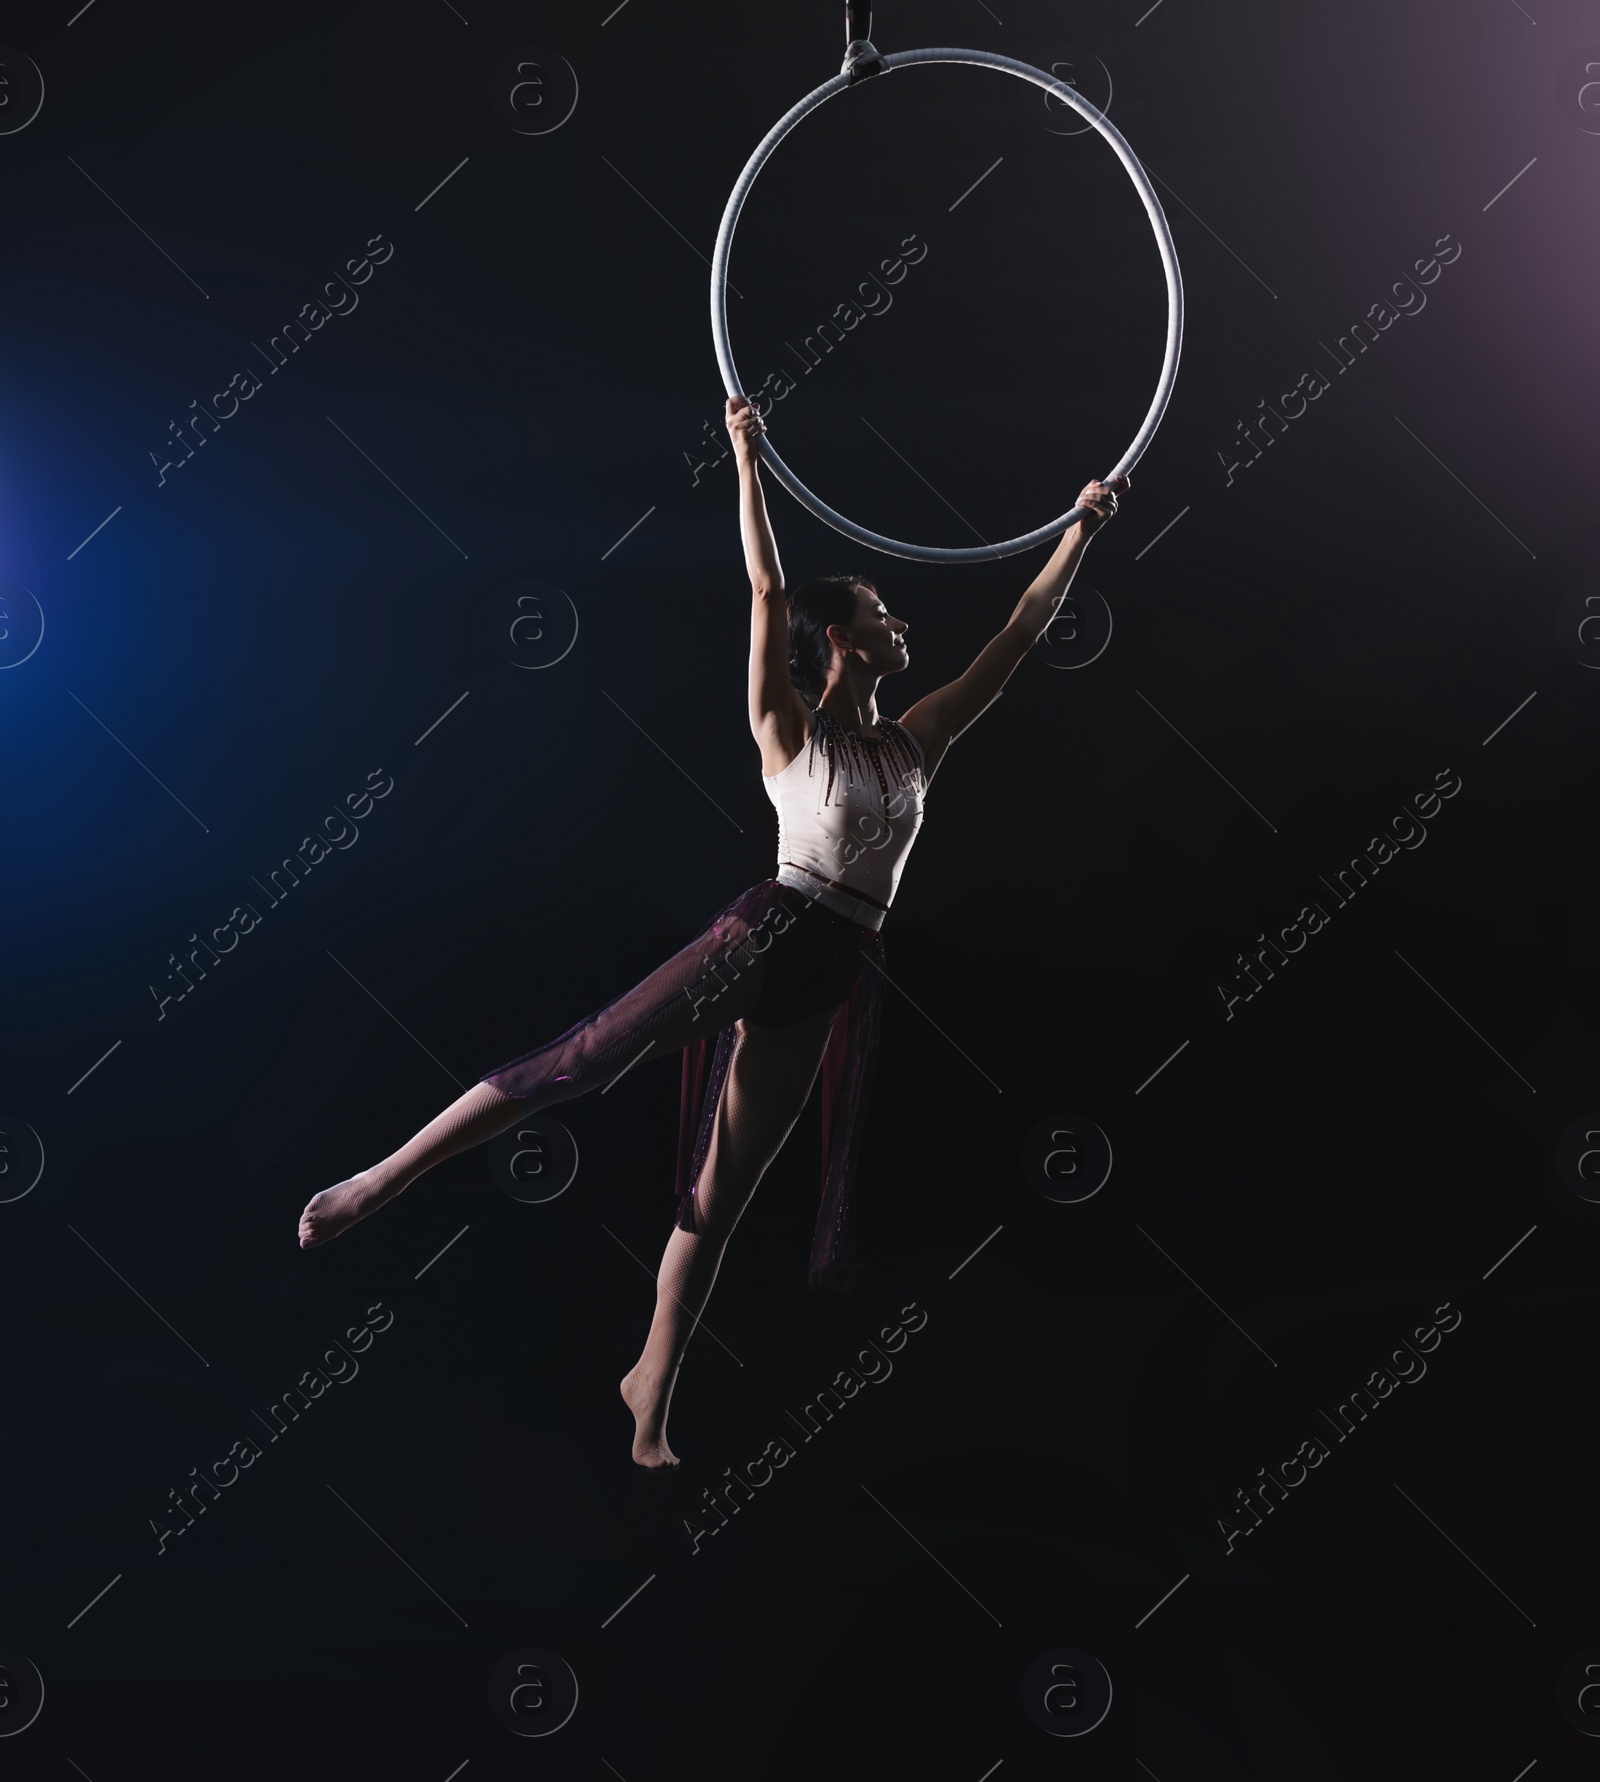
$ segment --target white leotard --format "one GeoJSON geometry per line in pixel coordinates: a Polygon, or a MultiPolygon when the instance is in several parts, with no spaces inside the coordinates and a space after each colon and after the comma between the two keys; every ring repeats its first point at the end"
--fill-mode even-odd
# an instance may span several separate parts
{"type": "Polygon", "coordinates": [[[876,930],[893,898],[907,854],[921,826],[927,782],[923,752],[915,738],[897,720],[879,719],[881,738],[867,738],[848,729],[819,707],[811,739],[784,770],[762,779],[778,815],[778,879],[815,897],[823,906],[876,930]]]}

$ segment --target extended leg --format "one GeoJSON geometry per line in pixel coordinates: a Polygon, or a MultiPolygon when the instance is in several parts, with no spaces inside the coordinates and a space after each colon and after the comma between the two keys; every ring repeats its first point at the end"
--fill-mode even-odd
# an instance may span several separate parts
{"type": "Polygon", "coordinates": [[[794,1126],[813,1087],[836,1010],[780,1027],[760,1029],[742,1021],[717,1111],[713,1135],[696,1192],[696,1231],[672,1230],[658,1276],[656,1309],[643,1353],[620,1387],[636,1421],[633,1459],[646,1467],[677,1464],[664,1435],[670,1396],[686,1345],[709,1297],[728,1240],[760,1180],[794,1126]]]}
{"type": "Polygon", "coordinates": [[[764,949],[751,950],[749,921],[725,911],[722,918],[639,984],[548,1045],[523,1056],[472,1087],[381,1163],[311,1198],[300,1219],[301,1248],[323,1244],[386,1203],[438,1162],[495,1137],[521,1117],[595,1089],[604,1089],[632,1068],[724,1027],[754,1005],[762,982],[764,949]]]}
{"type": "Polygon", "coordinates": [[[395,1196],[428,1169],[447,1158],[499,1135],[528,1111],[526,1104],[482,1082],[472,1087],[381,1163],[311,1198],[301,1217],[299,1232],[302,1249],[324,1243],[395,1196]]]}

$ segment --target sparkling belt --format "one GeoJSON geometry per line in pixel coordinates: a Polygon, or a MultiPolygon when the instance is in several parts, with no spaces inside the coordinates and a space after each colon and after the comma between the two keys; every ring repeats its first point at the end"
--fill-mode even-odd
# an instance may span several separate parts
{"type": "Polygon", "coordinates": [[[886,911],[882,906],[837,886],[813,871],[786,862],[779,865],[776,875],[778,882],[800,891],[829,910],[865,928],[876,931],[881,928],[886,911]]]}

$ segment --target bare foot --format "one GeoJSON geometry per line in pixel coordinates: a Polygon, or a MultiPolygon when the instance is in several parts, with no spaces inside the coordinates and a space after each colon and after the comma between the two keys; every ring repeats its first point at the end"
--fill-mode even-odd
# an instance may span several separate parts
{"type": "Polygon", "coordinates": [[[307,1249],[325,1243],[382,1205],[394,1192],[380,1187],[369,1170],[363,1172],[313,1196],[301,1215],[299,1226],[300,1248],[307,1249]]]}
{"type": "Polygon", "coordinates": [[[680,1460],[667,1445],[665,1434],[665,1398],[655,1378],[645,1371],[641,1362],[620,1383],[621,1395],[636,1419],[636,1432],[631,1456],[636,1464],[652,1468],[677,1466],[680,1460]]]}

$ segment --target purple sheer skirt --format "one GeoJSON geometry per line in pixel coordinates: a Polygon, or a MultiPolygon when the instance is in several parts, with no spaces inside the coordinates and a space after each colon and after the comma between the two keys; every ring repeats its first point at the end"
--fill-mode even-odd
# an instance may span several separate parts
{"type": "Polygon", "coordinates": [[[771,1028],[837,1008],[821,1068],[823,1143],[821,1199],[807,1278],[815,1290],[849,1290],[856,1273],[855,1223],[856,1177],[866,1106],[875,1065],[883,984],[881,936],[826,909],[804,893],[772,879],[752,887],[716,914],[698,936],[639,984],[550,1042],[480,1077],[505,1094],[545,1107],[609,1085],[636,1065],[671,1051],[683,1052],[676,1179],[678,1228],[695,1231],[695,1190],[707,1156],[736,1035],[736,1021],[771,1028]]]}

